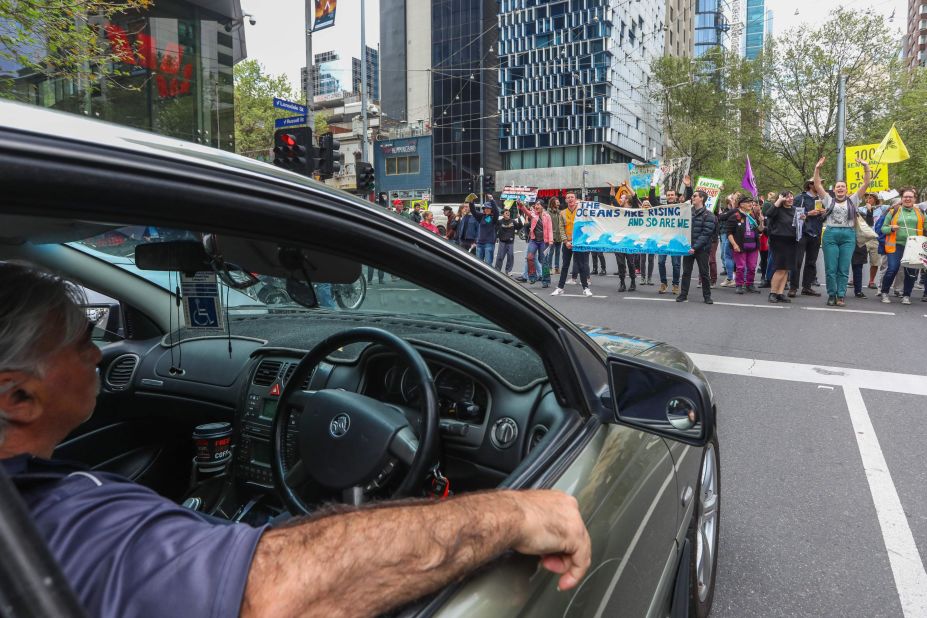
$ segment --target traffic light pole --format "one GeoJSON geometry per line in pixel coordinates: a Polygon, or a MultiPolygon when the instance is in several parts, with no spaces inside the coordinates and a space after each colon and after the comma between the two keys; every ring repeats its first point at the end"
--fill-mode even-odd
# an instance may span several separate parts
{"type": "Polygon", "coordinates": [[[306,79],[305,100],[307,123],[310,129],[314,128],[313,117],[313,113],[311,105],[313,96],[312,69],[313,58],[312,55],[312,33],[314,6],[313,0],[305,0],[305,34],[306,40],[305,49],[306,79]]]}
{"type": "Polygon", "coordinates": [[[361,39],[361,113],[362,121],[361,152],[361,162],[368,162],[368,112],[367,108],[368,94],[368,82],[367,78],[368,66],[366,49],[365,26],[365,0],[361,0],[360,5],[361,19],[360,17],[361,39]]]}

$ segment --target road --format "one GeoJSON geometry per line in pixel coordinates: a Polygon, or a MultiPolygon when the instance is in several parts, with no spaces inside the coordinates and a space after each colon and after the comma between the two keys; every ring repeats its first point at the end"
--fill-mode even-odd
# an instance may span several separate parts
{"type": "MultiPolygon", "coordinates": [[[[913,305],[848,298],[846,309],[825,307],[824,298],[800,297],[790,306],[767,304],[765,294],[737,296],[732,289],[713,289],[714,306],[704,305],[694,281],[687,304],[657,294],[658,286],[642,286],[634,293],[617,293],[617,277],[593,277],[594,297],[552,296],[539,285],[526,286],[572,320],[666,341],[688,352],[706,372],[718,401],[722,500],[720,562],[713,617],[736,618],[751,616],[927,616],[927,468],[923,456],[927,435],[927,369],[921,344],[927,331],[927,307],[916,290],[913,305]]],[[[578,295],[580,286],[567,286],[567,291],[578,295]]]]}

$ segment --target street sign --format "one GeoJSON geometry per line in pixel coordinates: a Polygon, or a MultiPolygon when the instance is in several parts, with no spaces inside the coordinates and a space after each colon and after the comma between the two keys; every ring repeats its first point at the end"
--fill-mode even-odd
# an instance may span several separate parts
{"type": "Polygon", "coordinates": [[[305,106],[297,103],[274,97],[273,100],[273,107],[286,110],[298,114],[306,114],[307,110],[305,106]]]}
{"type": "Polygon", "coordinates": [[[294,116],[285,118],[275,119],[275,129],[283,128],[300,125],[303,125],[307,123],[307,116],[303,115],[298,116],[294,116]]]}

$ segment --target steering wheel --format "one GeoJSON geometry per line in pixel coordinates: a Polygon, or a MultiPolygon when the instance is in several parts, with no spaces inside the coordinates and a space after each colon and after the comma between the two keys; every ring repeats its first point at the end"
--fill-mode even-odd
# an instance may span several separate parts
{"type": "Polygon", "coordinates": [[[272,427],[273,441],[272,469],[276,486],[287,507],[295,514],[307,514],[311,511],[296,489],[310,480],[326,490],[341,492],[343,501],[357,505],[371,491],[382,486],[391,475],[398,461],[406,466],[405,477],[392,494],[393,498],[409,496],[420,486],[435,459],[439,426],[437,394],[429,368],[418,351],[406,341],[382,329],[362,327],[345,330],[320,342],[302,358],[281,393],[272,427]],[[360,342],[379,343],[397,353],[401,361],[408,365],[420,388],[419,402],[422,421],[420,432],[414,431],[405,415],[396,408],[364,395],[339,389],[301,390],[301,386],[320,363],[332,353],[348,345],[360,342]],[[287,446],[295,448],[300,460],[287,471],[285,465],[287,446]]]}

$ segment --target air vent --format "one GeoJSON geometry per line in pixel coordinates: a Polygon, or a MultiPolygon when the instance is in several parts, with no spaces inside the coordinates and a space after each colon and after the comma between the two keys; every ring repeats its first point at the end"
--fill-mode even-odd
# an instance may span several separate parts
{"type": "Polygon", "coordinates": [[[531,453],[538,444],[542,441],[549,431],[548,427],[541,425],[537,425],[531,429],[529,434],[527,448],[527,452],[531,453]]]}
{"type": "Polygon", "coordinates": [[[139,361],[139,357],[134,354],[127,354],[118,357],[110,364],[105,376],[105,382],[112,390],[122,390],[128,387],[131,381],[139,361]]]}
{"type": "MultiPolygon", "coordinates": [[[[289,380],[296,368],[299,363],[293,363],[288,365],[285,371],[283,380],[284,387],[289,380]]],[[[308,376],[300,386],[300,390],[304,390],[308,389],[309,383],[314,372],[314,371],[308,376]]]]}
{"type": "Polygon", "coordinates": [[[253,384],[261,386],[269,386],[275,381],[280,371],[282,365],[281,361],[264,360],[259,365],[255,373],[253,380],[253,384]]]}

